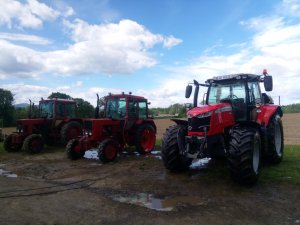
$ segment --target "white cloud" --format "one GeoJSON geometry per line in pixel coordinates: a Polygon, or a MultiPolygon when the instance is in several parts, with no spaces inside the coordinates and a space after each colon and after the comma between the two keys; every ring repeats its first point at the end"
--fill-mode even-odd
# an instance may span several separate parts
{"type": "Polygon", "coordinates": [[[284,0],[281,2],[283,3],[279,5],[277,10],[279,14],[283,14],[289,16],[296,17],[300,17],[300,1],[298,0],[284,0]]]}
{"type": "Polygon", "coordinates": [[[171,48],[183,42],[181,41],[183,40],[173,37],[175,36],[168,36],[170,37],[166,37],[163,42],[163,46],[166,48],[171,48]]]}
{"type": "Polygon", "coordinates": [[[44,71],[43,62],[42,58],[41,58],[39,53],[31,49],[13,44],[6,41],[0,39],[0,47],[1,51],[0,58],[0,75],[3,79],[15,76],[16,77],[24,78],[29,77],[33,78],[37,77],[40,72],[44,71]]]}
{"type": "MultiPolygon", "coordinates": [[[[25,47],[2,40],[0,35],[0,46],[3,52],[1,56],[4,60],[0,62],[0,73],[2,78],[10,76],[27,76],[31,78],[32,74],[37,75],[45,73],[52,73],[62,75],[91,74],[95,73],[116,74],[130,74],[140,69],[154,66],[157,62],[156,58],[154,53],[150,52],[150,49],[159,44],[165,45],[169,48],[180,43],[179,39],[172,37],[165,37],[160,34],[156,34],[152,33],[143,26],[134,21],[128,20],[122,20],[118,23],[91,25],[81,20],[76,19],[74,23],[66,22],[64,23],[69,30],[74,43],[66,49],[53,51],[43,52],[25,47]]],[[[2,33],[2,39],[25,41],[33,43],[46,44],[47,40],[43,38],[29,35],[13,34],[2,33]]]]}
{"type": "Polygon", "coordinates": [[[29,0],[24,4],[18,1],[12,0],[0,0],[1,9],[0,14],[0,25],[4,25],[10,28],[16,27],[23,28],[34,28],[34,29],[42,27],[44,21],[52,21],[58,17],[59,12],[47,6],[46,4],[38,2],[37,0],[29,0]]]}
{"type": "Polygon", "coordinates": [[[51,43],[48,39],[33,35],[20,34],[16,33],[10,33],[0,32],[0,39],[2,39],[10,41],[21,41],[26,42],[32,44],[43,45],[47,45],[51,43]]]}

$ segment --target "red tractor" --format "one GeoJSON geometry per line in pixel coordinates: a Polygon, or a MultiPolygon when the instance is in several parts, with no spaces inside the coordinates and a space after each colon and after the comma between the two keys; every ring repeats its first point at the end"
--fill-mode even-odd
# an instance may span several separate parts
{"type": "MultiPolygon", "coordinates": [[[[226,157],[227,159],[232,178],[240,183],[249,184],[253,184],[257,181],[261,164],[263,158],[271,163],[277,164],[281,162],[283,155],[284,145],[283,128],[281,118],[283,114],[281,107],[274,104],[272,98],[266,94],[261,92],[259,83],[263,82],[266,91],[272,91],[273,87],[273,83],[272,76],[269,76],[265,70],[263,75],[243,74],[226,75],[207,80],[205,84],[201,84],[194,80],[195,89],[193,106],[187,111],[188,120],[172,120],[177,124],[168,128],[163,136],[162,145],[162,157],[165,167],[169,170],[175,172],[183,171],[188,169],[193,159],[209,157],[209,158],[226,157]],[[199,86],[209,87],[204,101],[205,105],[197,106],[199,86]]],[[[190,97],[193,87],[189,84],[186,89],[186,98],[190,97]]]]}
{"type": "Polygon", "coordinates": [[[39,103],[38,112],[36,113],[35,107],[30,100],[29,114],[29,118],[25,119],[21,119],[17,121],[17,131],[7,136],[4,142],[4,147],[6,151],[10,152],[23,150],[29,153],[37,153],[43,150],[44,142],[49,145],[57,143],[61,143],[66,144],[69,140],[77,137],[82,134],[82,119],[76,118],[76,103],[74,100],[58,99],[53,99],[41,100],[39,103]]]}
{"type": "MultiPolygon", "coordinates": [[[[99,107],[103,107],[104,111],[102,113],[103,118],[89,119],[84,119],[84,125],[83,136],[69,141],[66,148],[68,158],[75,160],[84,156],[86,150],[94,148],[98,148],[98,157],[103,162],[109,162],[115,159],[119,151],[123,149],[126,145],[131,146],[136,146],[137,151],[141,154],[148,153],[152,151],[155,145],[156,137],[156,127],[153,119],[149,116],[147,99],[143,97],[131,95],[131,93],[127,94],[121,93],[123,94],[110,94],[99,100],[96,109],[99,110],[99,107]]],[[[95,114],[99,116],[99,111],[95,114]]]]}

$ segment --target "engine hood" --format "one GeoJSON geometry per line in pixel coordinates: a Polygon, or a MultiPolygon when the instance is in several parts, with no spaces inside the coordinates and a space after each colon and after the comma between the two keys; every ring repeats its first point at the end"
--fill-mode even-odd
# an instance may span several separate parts
{"type": "Polygon", "coordinates": [[[219,109],[220,110],[224,108],[224,109],[231,110],[231,105],[228,103],[220,103],[218,104],[204,105],[196,107],[192,109],[187,112],[188,117],[194,117],[211,112],[213,112],[219,109]]]}

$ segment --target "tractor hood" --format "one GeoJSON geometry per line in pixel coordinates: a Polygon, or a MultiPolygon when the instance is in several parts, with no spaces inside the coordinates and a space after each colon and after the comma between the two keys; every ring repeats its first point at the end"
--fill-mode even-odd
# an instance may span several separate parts
{"type": "Polygon", "coordinates": [[[202,115],[205,117],[207,116],[211,116],[213,112],[217,111],[218,112],[227,111],[231,111],[232,109],[230,104],[228,103],[218,103],[220,104],[215,104],[199,106],[192,109],[187,112],[187,114],[188,118],[195,117],[202,115]]]}

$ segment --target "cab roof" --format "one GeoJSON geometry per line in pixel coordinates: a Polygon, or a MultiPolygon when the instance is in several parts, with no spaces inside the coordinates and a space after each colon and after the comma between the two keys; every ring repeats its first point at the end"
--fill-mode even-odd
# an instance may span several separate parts
{"type": "Polygon", "coordinates": [[[231,81],[245,80],[248,81],[261,81],[261,75],[250,74],[240,73],[239,74],[235,74],[223,75],[215,77],[211,78],[213,79],[209,79],[204,83],[209,83],[207,84],[214,83],[219,83],[231,81]]]}
{"type": "Polygon", "coordinates": [[[111,94],[111,93],[108,95],[104,97],[109,98],[132,98],[141,100],[145,100],[147,99],[141,96],[132,95],[131,93],[127,94],[123,93],[119,94],[111,94]]]}

